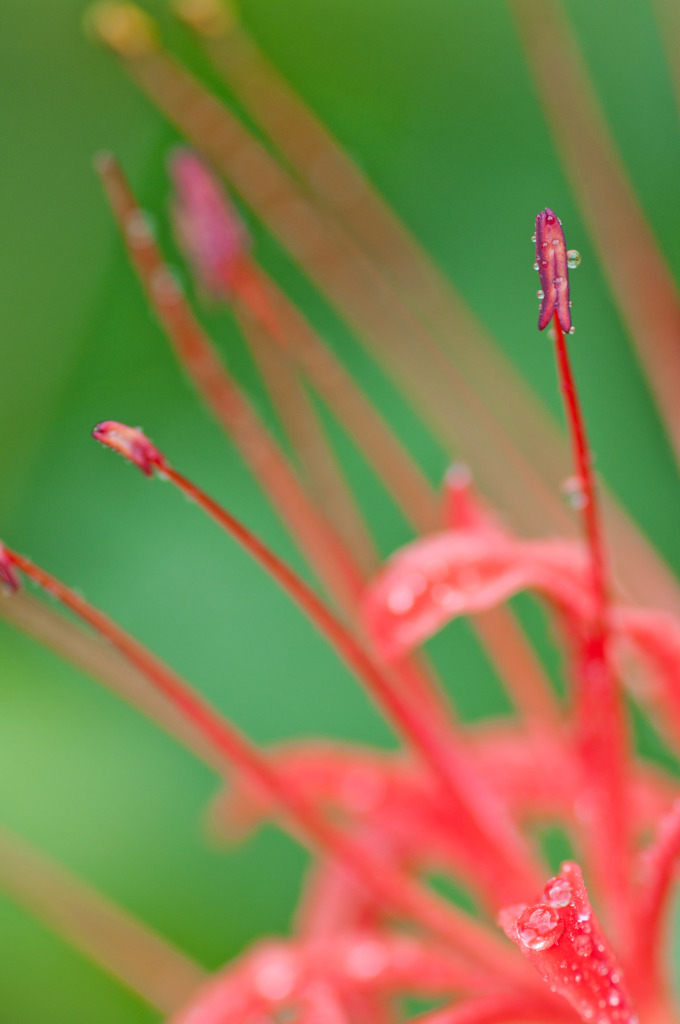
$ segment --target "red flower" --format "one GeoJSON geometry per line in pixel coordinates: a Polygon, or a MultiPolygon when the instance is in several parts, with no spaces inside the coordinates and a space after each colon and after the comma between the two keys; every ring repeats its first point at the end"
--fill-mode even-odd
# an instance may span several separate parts
{"type": "MultiPolygon", "coordinates": [[[[77,887],[28,860],[25,870],[42,883],[40,910],[61,913],[59,920],[180,1024],[247,1024],[284,1019],[330,1023],[401,1020],[403,997],[437,998],[442,1005],[424,1018],[431,1024],[529,1020],[625,1024],[670,1014],[661,932],[680,835],[680,812],[672,783],[637,762],[628,740],[620,668],[631,653],[644,669],[637,691],[680,737],[680,623],[672,616],[620,602],[609,574],[592,461],[564,334],[572,332],[567,249],[560,221],[550,209],[536,217],[537,266],[542,287],[539,330],[551,323],[570,430],[584,539],[519,537],[503,525],[473,491],[469,471],[458,465],[447,475],[442,530],[434,532],[436,503],[403,449],[298,312],[273,288],[247,250],[240,221],[206,166],[185,150],[171,163],[179,240],[200,283],[215,297],[231,304],[263,367],[269,367],[272,396],[289,434],[313,438],[323,455],[297,471],[216,354],[165,260],[118,164],[108,155],[97,164],[140,280],[182,363],[209,407],[267,488],[329,600],[323,598],[242,522],[176,468],[142,431],[108,419],[93,434],[149,476],[159,475],[192,501],[247,552],[299,606],[351,669],[402,740],[402,752],[390,756],[346,744],[311,742],[260,750],[171,669],[80,595],[15,551],[0,545],[0,580],[13,592],[22,573],[57,600],[122,656],[115,664],[93,659],[104,677],[230,779],[212,812],[213,828],[234,835],[274,816],[308,846],[315,858],[290,939],[263,942],[209,979],[77,887]],[[422,534],[368,579],[374,553],[340,475],[320,481],[326,438],[304,401],[310,380],[365,446],[367,454],[422,534]],[[464,614],[479,628],[521,714],[510,725],[465,732],[417,649],[452,619],[464,614]],[[571,697],[564,708],[553,698],[506,604],[524,589],[544,599],[564,648],[571,697]],[[539,820],[560,821],[584,866],[568,861],[552,879],[531,830],[539,820]],[[106,943],[111,928],[132,943],[150,943],[167,979],[178,970],[183,984],[159,991],[157,975],[120,968],[120,943],[106,943]],[[460,909],[428,883],[432,873],[448,875],[467,889],[477,912],[460,909]]],[[[95,18],[100,32],[147,88],[180,120],[188,96],[215,114],[216,104],[166,58],[148,24],[126,6],[106,4],[95,18]]],[[[324,207],[304,199],[297,251],[335,294],[353,293],[335,264],[350,245],[326,225],[324,207]]],[[[276,96],[307,140],[304,155],[330,141],[285,90],[276,96]]],[[[28,625],[77,660],[87,640],[39,616],[28,625]]],[[[269,188],[256,195],[285,234],[275,186],[286,189],[270,167],[269,188]]],[[[228,28],[206,5],[189,19],[211,36],[228,28]]],[[[361,184],[357,171],[336,154],[335,182],[361,184]]],[[[356,305],[349,294],[350,319],[371,304],[365,291],[356,305]]],[[[254,143],[250,153],[256,170],[268,166],[254,143]]],[[[211,135],[202,148],[221,153],[211,135]]]]}

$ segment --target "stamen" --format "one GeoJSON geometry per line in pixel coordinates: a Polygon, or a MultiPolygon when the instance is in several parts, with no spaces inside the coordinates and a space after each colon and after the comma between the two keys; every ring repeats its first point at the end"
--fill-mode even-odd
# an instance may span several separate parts
{"type": "Polygon", "coordinates": [[[627,893],[629,885],[630,823],[625,810],[626,784],[625,780],[626,742],[620,691],[611,660],[609,648],[610,632],[608,586],[604,545],[590,448],[564,334],[571,324],[566,246],[560,222],[552,210],[545,210],[536,217],[536,252],[545,293],[538,324],[541,330],[552,319],[559,376],[571,437],[576,472],[581,483],[583,497],[581,512],[589,551],[594,615],[585,636],[580,638],[576,665],[579,687],[577,698],[577,717],[583,763],[589,794],[582,807],[587,841],[598,879],[621,932],[630,925],[627,893]],[[598,828],[597,840],[593,838],[593,828],[598,828]]]}
{"type": "MultiPolygon", "coordinates": [[[[513,0],[509,7],[513,10],[547,115],[547,126],[553,133],[576,198],[589,225],[606,275],[647,374],[678,461],[680,461],[680,361],[677,346],[680,317],[680,299],[672,274],[637,199],[582,56],[572,27],[559,0],[547,0],[541,7],[541,15],[538,19],[532,2],[513,0]]],[[[562,329],[570,330],[563,317],[562,329]]]]}
{"type": "Polygon", "coordinates": [[[0,887],[19,903],[24,906],[111,974],[116,977],[164,1015],[180,1009],[205,981],[206,975],[200,966],[121,908],[3,828],[0,832],[0,887]]]}
{"type": "MultiPolygon", "coordinates": [[[[177,471],[163,457],[162,475],[212,518],[251,555],[305,613],[347,665],[352,669],[401,736],[417,751],[444,789],[451,803],[451,814],[458,817],[459,829],[478,841],[487,858],[498,859],[505,867],[501,880],[505,881],[509,867],[517,879],[518,888],[532,883],[538,870],[533,864],[529,849],[498,801],[486,790],[473,767],[451,741],[450,735],[420,709],[409,693],[397,689],[352,633],[339,621],[310,587],[255,535],[249,529],[192,482],[177,471]]],[[[107,444],[105,434],[98,438],[107,444]]]]}
{"type": "Polygon", "coordinates": [[[383,858],[374,855],[333,826],[286,781],[245,737],[227,720],[222,717],[177,675],[110,619],[69,588],[25,557],[5,547],[4,551],[14,570],[21,572],[111,643],[146,678],[150,685],[162,693],[186,720],[199,730],[218,755],[225,758],[279,803],[295,833],[346,867],[360,884],[397,912],[407,916],[489,969],[494,977],[506,977],[511,984],[521,987],[523,980],[518,974],[516,961],[488,930],[431,893],[383,858]]]}
{"type": "Polygon", "coordinates": [[[641,856],[641,875],[635,926],[633,937],[634,945],[631,954],[631,961],[636,973],[650,991],[654,988],[651,978],[659,980],[666,965],[660,959],[662,952],[662,925],[670,909],[669,905],[672,885],[675,880],[675,869],[680,850],[680,801],[676,801],[670,812],[663,817],[659,823],[653,840],[641,856]]]}
{"type": "Polygon", "coordinates": [[[203,736],[158,692],[149,688],[145,678],[128,664],[111,646],[60,615],[53,609],[25,591],[6,598],[0,596],[0,617],[22,631],[102,684],[143,713],[221,775],[226,774],[231,765],[223,757],[217,756],[213,747],[207,744],[203,736]]]}

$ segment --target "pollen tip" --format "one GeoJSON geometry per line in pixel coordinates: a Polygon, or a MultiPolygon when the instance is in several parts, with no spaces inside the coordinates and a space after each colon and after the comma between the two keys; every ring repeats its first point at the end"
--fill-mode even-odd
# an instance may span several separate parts
{"type": "Polygon", "coordinates": [[[92,159],[92,164],[96,172],[102,175],[108,172],[116,164],[116,160],[112,152],[105,150],[96,152],[92,159]]]}
{"type": "Polygon", "coordinates": [[[469,488],[472,483],[472,474],[468,464],[461,462],[455,462],[449,466],[445,473],[445,483],[448,488],[465,489],[469,488]]]}
{"type": "Polygon", "coordinates": [[[552,320],[553,316],[557,313],[563,330],[569,332],[572,326],[569,297],[569,263],[565,240],[560,220],[551,208],[546,208],[536,216],[535,244],[536,248],[536,261],[534,265],[539,274],[540,290],[538,294],[540,301],[538,327],[540,331],[544,330],[552,320]]]}
{"type": "Polygon", "coordinates": [[[147,476],[152,476],[154,468],[162,472],[167,466],[167,462],[163,454],[154,446],[140,429],[130,427],[116,421],[103,421],[95,426],[92,432],[92,436],[101,443],[118,452],[134,464],[147,476]]]}
{"type": "Polygon", "coordinates": [[[235,27],[238,21],[238,16],[234,3],[219,0],[175,0],[171,4],[171,8],[176,17],[187,25],[190,29],[198,34],[207,38],[215,38],[225,35],[235,27]]]}
{"type": "Polygon", "coordinates": [[[156,48],[158,35],[155,23],[149,15],[133,3],[103,1],[92,6],[85,14],[85,26],[88,33],[122,57],[132,58],[145,55],[156,48]]]}
{"type": "Polygon", "coordinates": [[[13,559],[7,549],[0,542],[0,585],[7,591],[12,594],[16,593],[20,588],[20,581],[14,565],[13,559]]]}

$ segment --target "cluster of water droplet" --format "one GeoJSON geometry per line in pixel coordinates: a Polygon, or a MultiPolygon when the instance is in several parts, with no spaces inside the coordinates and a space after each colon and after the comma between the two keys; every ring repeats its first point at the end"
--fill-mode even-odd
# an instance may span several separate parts
{"type": "Polygon", "coordinates": [[[568,879],[558,876],[546,884],[542,902],[524,909],[517,920],[517,935],[521,943],[530,950],[540,952],[557,946],[564,959],[546,964],[544,974],[553,991],[558,991],[569,999],[585,1020],[598,1024],[637,1024],[621,987],[621,975],[610,963],[606,947],[597,928],[593,923],[588,905],[574,896],[572,887],[568,879]]]}

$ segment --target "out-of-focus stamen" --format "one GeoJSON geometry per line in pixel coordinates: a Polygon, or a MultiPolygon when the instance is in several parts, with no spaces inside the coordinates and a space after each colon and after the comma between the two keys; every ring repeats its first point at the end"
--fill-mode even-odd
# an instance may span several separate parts
{"type": "Polygon", "coordinates": [[[127,912],[3,828],[0,832],[0,888],[50,926],[108,972],[120,980],[163,1014],[171,1013],[186,1003],[207,977],[201,967],[127,912]]]}
{"type": "Polygon", "coordinates": [[[254,473],[304,553],[310,565],[346,616],[351,620],[362,585],[361,574],[341,540],[317,512],[285,456],[260,420],[252,405],[220,361],[211,343],[189,307],[178,281],[164,262],[148,222],[139,208],[120,167],[111,155],[105,154],[98,158],[97,165],[113,209],[124,235],[130,256],[149,298],[181,362],[209,407],[254,473]]]}

